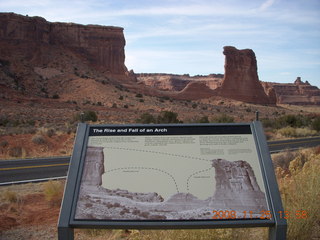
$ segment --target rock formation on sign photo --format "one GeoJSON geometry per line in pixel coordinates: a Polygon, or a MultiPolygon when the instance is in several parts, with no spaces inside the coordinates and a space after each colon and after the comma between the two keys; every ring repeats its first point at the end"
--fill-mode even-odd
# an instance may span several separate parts
{"type": "MultiPolygon", "coordinates": [[[[241,160],[232,162],[222,159],[217,159],[211,160],[212,167],[211,174],[215,176],[215,184],[213,181],[211,187],[215,189],[213,196],[203,201],[191,193],[178,192],[172,194],[169,198],[165,200],[157,192],[157,186],[154,186],[154,192],[143,193],[141,192],[132,192],[125,189],[109,189],[102,187],[102,175],[109,170],[105,169],[103,147],[88,147],[84,165],[84,169],[81,182],[79,197],[77,205],[75,219],[98,219],[121,220],[168,220],[191,219],[212,219],[212,210],[228,210],[237,211],[237,218],[242,218],[242,211],[250,211],[253,217],[258,216],[262,210],[268,210],[265,194],[261,191],[256,179],[255,175],[249,163],[241,160]]],[[[152,184],[152,181],[146,180],[146,184],[152,184]]],[[[129,178],[128,181],[135,181],[129,178]]]]}
{"type": "Polygon", "coordinates": [[[245,161],[241,160],[233,162],[228,161],[223,159],[212,159],[212,165],[215,169],[216,186],[214,195],[211,200],[210,206],[216,209],[230,209],[243,210],[257,212],[268,209],[265,194],[261,191],[256,179],[255,175],[249,163],[245,161]]]}

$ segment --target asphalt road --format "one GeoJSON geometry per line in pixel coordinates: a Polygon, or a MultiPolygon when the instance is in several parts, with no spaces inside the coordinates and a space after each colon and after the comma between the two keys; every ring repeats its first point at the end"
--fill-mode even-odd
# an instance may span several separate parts
{"type": "Polygon", "coordinates": [[[32,159],[10,160],[0,160],[0,184],[12,182],[22,181],[29,180],[53,178],[66,176],[67,174],[70,158],[71,157],[58,157],[54,158],[42,158],[32,159]]]}
{"type": "MultiPolygon", "coordinates": [[[[69,163],[70,157],[57,157],[55,158],[40,158],[34,159],[12,160],[0,160],[0,185],[5,185],[13,183],[28,181],[41,181],[53,178],[65,177],[67,174],[69,163]]],[[[285,150],[293,150],[301,148],[305,148],[309,147],[320,146],[320,137],[314,137],[312,138],[303,138],[290,140],[276,141],[269,141],[268,144],[270,152],[273,153],[285,150]]]]}
{"type": "Polygon", "coordinates": [[[319,146],[320,144],[320,137],[314,137],[310,138],[302,138],[289,140],[273,141],[269,141],[268,144],[269,149],[270,153],[273,153],[282,151],[287,149],[290,150],[295,150],[301,148],[305,148],[319,146]]]}

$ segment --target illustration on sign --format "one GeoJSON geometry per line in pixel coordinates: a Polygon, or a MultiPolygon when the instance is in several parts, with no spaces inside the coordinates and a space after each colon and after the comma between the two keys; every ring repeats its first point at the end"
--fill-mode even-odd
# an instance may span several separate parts
{"type": "Polygon", "coordinates": [[[269,210],[266,200],[265,190],[255,144],[252,134],[226,134],[208,135],[202,134],[168,135],[166,128],[141,135],[130,134],[130,129],[122,130],[121,134],[108,135],[115,129],[111,129],[100,135],[90,135],[88,143],[75,215],[75,219],[96,220],[199,220],[218,219],[215,214],[221,211],[230,213],[228,217],[233,219],[254,218],[259,218],[262,212],[269,210]]]}

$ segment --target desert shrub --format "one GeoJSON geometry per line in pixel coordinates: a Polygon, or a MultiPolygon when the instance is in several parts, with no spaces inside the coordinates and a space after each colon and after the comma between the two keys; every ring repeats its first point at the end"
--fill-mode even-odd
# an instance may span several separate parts
{"type": "Polygon", "coordinates": [[[45,137],[39,134],[36,135],[32,137],[32,142],[36,144],[45,144],[46,142],[45,138],[43,138],[45,137]]]}
{"type": "Polygon", "coordinates": [[[61,97],[57,94],[55,94],[51,97],[54,99],[59,99],[61,97]]]}
{"type": "Polygon", "coordinates": [[[268,118],[264,118],[260,120],[264,128],[270,128],[274,127],[274,120],[268,118]]]}
{"type": "Polygon", "coordinates": [[[218,123],[232,123],[234,122],[234,118],[233,117],[226,114],[221,114],[221,115],[214,117],[211,121],[211,122],[218,123]]]}
{"type": "Polygon", "coordinates": [[[276,119],[275,123],[275,127],[278,128],[280,128],[288,126],[296,128],[300,128],[302,127],[309,126],[311,118],[308,116],[300,115],[296,115],[288,114],[290,115],[285,115],[280,117],[276,119]]]}
{"type": "Polygon", "coordinates": [[[200,118],[198,122],[201,123],[209,123],[209,121],[208,116],[204,116],[200,118]]]}
{"type": "Polygon", "coordinates": [[[319,132],[320,130],[320,116],[319,116],[314,119],[313,120],[311,124],[311,128],[314,130],[319,132]]]}
{"type": "Polygon", "coordinates": [[[291,127],[286,127],[279,129],[277,132],[283,136],[288,137],[294,137],[296,134],[295,128],[291,127]]]}
{"type": "Polygon", "coordinates": [[[313,136],[317,134],[317,131],[316,130],[312,130],[308,128],[296,128],[296,137],[300,137],[313,136]]]}
{"type": "Polygon", "coordinates": [[[307,128],[297,128],[289,127],[286,127],[279,129],[277,132],[283,136],[286,137],[301,137],[312,136],[317,134],[317,131],[315,130],[311,130],[307,128]]]}
{"type": "Polygon", "coordinates": [[[290,217],[287,219],[288,223],[288,239],[297,239],[302,240],[313,239],[313,234],[320,231],[319,221],[320,211],[319,205],[320,193],[320,178],[319,174],[320,170],[320,154],[316,155],[313,151],[313,153],[309,152],[300,152],[297,158],[290,165],[291,169],[295,164],[295,170],[291,172],[292,176],[278,179],[282,200],[284,205],[284,209],[290,213],[290,217]],[[302,167],[301,168],[302,162],[304,162],[302,167]]]}
{"type": "Polygon", "coordinates": [[[47,129],[46,134],[48,137],[51,137],[55,134],[55,130],[51,128],[49,129],[47,129]]]}
{"type": "Polygon", "coordinates": [[[8,141],[4,140],[0,142],[0,147],[4,148],[8,146],[9,142],[8,144],[8,141]]]}
{"type": "Polygon", "coordinates": [[[45,199],[53,206],[59,206],[61,203],[62,198],[64,189],[64,182],[60,181],[48,181],[43,184],[45,199]]]}
{"type": "Polygon", "coordinates": [[[9,156],[12,157],[22,157],[26,156],[26,150],[20,146],[15,146],[9,149],[9,156]]]}
{"type": "Polygon", "coordinates": [[[5,126],[9,123],[9,119],[3,116],[0,116],[0,126],[5,126]]]}
{"type": "Polygon", "coordinates": [[[156,123],[156,119],[155,118],[152,114],[148,113],[144,113],[140,116],[141,117],[137,119],[136,122],[145,124],[156,123]]]}
{"type": "Polygon", "coordinates": [[[139,93],[135,95],[135,97],[140,98],[144,97],[143,96],[143,95],[139,93]]]}
{"type": "Polygon", "coordinates": [[[197,117],[193,120],[189,121],[191,122],[196,123],[209,123],[209,120],[207,116],[203,116],[199,118],[197,117]]]}
{"type": "Polygon", "coordinates": [[[289,169],[290,162],[294,160],[296,156],[296,152],[292,152],[292,151],[287,150],[285,151],[280,153],[274,154],[273,153],[272,157],[274,168],[278,168],[279,167],[285,170],[289,169]]]}
{"type": "Polygon", "coordinates": [[[163,111],[162,113],[161,111],[157,118],[157,123],[181,123],[181,122],[178,118],[178,113],[173,112],[169,111],[163,111]]]}
{"type": "Polygon", "coordinates": [[[89,111],[85,111],[81,113],[77,113],[74,117],[75,120],[78,121],[89,121],[96,122],[98,119],[98,117],[95,111],[87,110],[89,111]]]}

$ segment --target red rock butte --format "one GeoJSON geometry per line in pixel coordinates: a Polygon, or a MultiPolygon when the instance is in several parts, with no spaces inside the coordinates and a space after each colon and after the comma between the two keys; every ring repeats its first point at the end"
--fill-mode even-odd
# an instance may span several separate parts
{"type": "Polygon", "coordinates": [[[272,95],[268,96],[265,92],[264,89],[259,80],[257,70],[257,63],[255,53],[250,49],[239,50],[234,47],[230,46],[225,46],[223,53],[225,56],[225,74],[222,83],[221,87],[217,89],[218,95],[224,97],[233,99],[245,102],[261,104],[276,104],[276,98],[272,95]]]}

